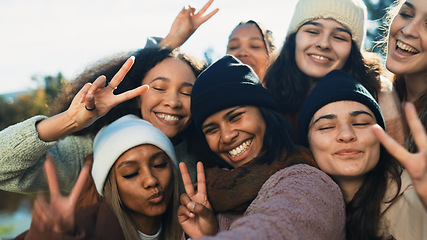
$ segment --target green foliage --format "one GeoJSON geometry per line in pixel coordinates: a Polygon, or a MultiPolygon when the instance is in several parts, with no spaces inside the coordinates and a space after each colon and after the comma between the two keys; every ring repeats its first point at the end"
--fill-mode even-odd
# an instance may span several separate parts
{"type": "Polygon", "coordinates": [[[17,96],[12,100],[8,100],[0,96],[0,130],[5,128],[11,125],[22,121],[30,117],[37,115],[49,115],[48,107],[54,100],[57,96],[62,86],[66,80],[65,80],[60,72],[57,76],[44,76],[45,87],[37,89],[21,95],[17,96]]]}
{"type": "Polygon", "coordinates": [[[6,235],[14,231],[14,227],[12,226],[6,226],[0,225],[0,236],[6,235]]]}

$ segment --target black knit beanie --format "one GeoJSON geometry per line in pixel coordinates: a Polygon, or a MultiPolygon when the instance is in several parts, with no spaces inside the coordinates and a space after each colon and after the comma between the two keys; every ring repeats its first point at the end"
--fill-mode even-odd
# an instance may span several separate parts
{"type": "Polygon", "coordinates": [[[211,115],[217,112],[230,107],[244,105],[248,105],[267,108],[277,110],[277,105],[274,99],[268,90],[263,87],[258,77],[252,69],[247,65],[242,63],[237,59],[230,55],[225,55],[202,72],[197,79],[192,90],[191,101],[191,112],[196,127],[200,132],[204,120],[211,115]]]}
{"type": "Polygon", "coordinates": [[[309,125],[313,116],[319,109],[328,104],[333,102],[349,100],[361,103],[368,107],[374,114],[377,122],[385,130],[385,125],[381,110],[377,102],[365,88],[351,76],[345,72],[338,70],[334,70],[321,79],[309,95],[305,101],[300,112],[298,122],[298,131],[300,144],[307,147],[309,146],[308,139],[308,135],[309,125]]]}

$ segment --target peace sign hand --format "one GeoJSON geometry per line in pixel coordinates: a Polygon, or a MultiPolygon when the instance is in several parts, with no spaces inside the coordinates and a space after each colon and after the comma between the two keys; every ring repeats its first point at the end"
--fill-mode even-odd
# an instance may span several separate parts
{"type": "Polygon", "coordinates": [[[405,108],[406,117],[413,137],[418,149],[418,153],[411,153],[405,148],[398,144],[395,140],[385,133],[381,127],[377,126],[373,128],[374,133],[387,150],[397,159],[408,172],[414,185],[416,191],[427,210],[427,136],[424,128],[416,112],[415,106],[411,103],[406,103],[405,108]]]}
{"type": "Polygon", "coordinates": [[[90,171],[92,162],[88,161],[85,162],[74,187],[69,196],[65,197],[61,195],[55,169],[53,156],[47,153],[45,163],[44,165],[50,191],[50,203],[44,195],[39,193],[35,201],[32,216],[32,223],[31,228],[35,228],[38,232],[44,232],[51,231],[59,233],[64,233],[73,234],[75,230],[75,221],[74,216],[75,212],[75,208],[78,198],[82,191],[90,171]]]}
{"type": "Polygon", "coordinates": [[[195,14],[196,9],[191,6],[184,7],[178,15],[174,21],[172,25],[169,33],[160,43],[160,45],[173,49],[180,46],[196,31],[199,26],[208,20],[220,10],[217,8],[205,15],[204,15],[214,0],[210,0],[195,14]]]}
{"type": "Polygon", "coordinates": [[[133,55],[126,61],[106,87],[106,76],[99,76],[94,82],[85,84],[81,90],[76,95],[66,113],[68,117],[76,123],[78,130],[82,129],[90,125],[98,119],[103,116],[111,109],[118,104],[133,98],[145,92],[149,88],[148,85],[144,85],[129,91],[116,95],[113,92],[124,78],[133,65],[135,59],[133,55]]]}
{"type": "Polygon", "coordinates": [[[182,194],[180,199],[181,201],[181,205],[178,209],[178,219],[185,233],[192,238],[201,237],[207,235],[215,235],[218,231],[218,225],[216,217],[208,200],[207,195],[205,177],[203,165],[200,161],[197,164],[197,193],[195,190],[186,166],[182,161],[179,165],[186,193],[182,194]]]}

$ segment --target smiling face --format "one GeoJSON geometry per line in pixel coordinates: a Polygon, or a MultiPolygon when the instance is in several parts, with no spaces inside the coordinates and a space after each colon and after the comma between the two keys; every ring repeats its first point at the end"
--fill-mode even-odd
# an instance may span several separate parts
{"type": "Polygon", "coordinates": [[[173,185],[172,162],[165,152],[153,145],[145,144],[130,149],[120,156],[113,167],[112,171],[115,171],[117,186],[119,190],[119,195],[122,202],[130,211],[135,221],[147,220],[158,217],[165,213],[173,193],[173,185]]]}
{"type": "Polygon", "coordinates": [[[328,104],[318,110],[314,115],[310,123],[308,134],[308,138],[309,144],[319,168],[339,181],[344,179],[363,180],[366,173],[373,169],[378,164],[380,153],[380,144],[370,128],[376,123],[374,115],[366,106],[358,102],[352,101],[340,101],[328,104]]]}
{"type": "Polygon", "coordinates": [[[350,32],[341,24],[334,20],[330,19],[317,19],[306,23],[300,27],[296,35],[296,41],[295,58],[298,68],[304,73],[310,77],[315,78],[321,78],[333,70],[339,70],[343,68],[350,54],[351,50],[352,40],[350,32]]]}
{"type": "Polygon", "coordinates": [[[253,24],[248,23],[239,26],[234,30],[230,36],[228,44],[226,53],[234,56],[239,59],[242,63],[249,65],[253,69],[260,79],[263,79],[267,65],[268,61],[268,56],[266,47],[263,38],[260,31],[257,26],[253,24]]]}
{"type": "Polygon", "coordinates": [[[148,121],[163,132],[167,136],[172,139],[185,129],[187,128],[191,121],[190,104],[190,98],[193,86],[195,82],[196,78],[192,70],[188,64],[180,59],[172,58],[167,58],[158,64],[148,72],[145,78],[143,79],[142,84],[149,84],[150,88],[148,91],[141,95],[141,112],[143,119],[148,121]]]}
{"type": "Polygon", "coordinates": [[[222,110],[208,117],[202,124],[202,129],[208,144],[211,150],[234,168],[241,166],[258,156],[262,147],[266,127],[264,119],[258,107],[250,106],[237,106],[222,110]]]}
{"type": "Polygon", "coordinates": [[[392,73],[403,75],[411,75],[416,74],[427,75],[427,3],[423,0],[409,0],[404,3],[392,22],[389,30],[388,49],[388,53],[386,62],[386,66],[392,73]]]}

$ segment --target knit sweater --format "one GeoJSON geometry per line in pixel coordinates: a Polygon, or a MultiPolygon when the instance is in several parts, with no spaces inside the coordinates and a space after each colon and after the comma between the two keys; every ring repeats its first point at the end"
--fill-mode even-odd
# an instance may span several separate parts
{"type": "Polygon", "coordinates": [[[397,240],[409,239],[416,240],[423,240],[427,239],[427,212],[418,196],[412,183],[412,181],[407,171],[405,169],[401,176],[402,185],[399,193],[396,199],[391,202],[390,201],[395,195],[397,191],[397,185],[390,183],[382,206],[381,207],[381,225],[382,227],[379,232],[387,237],[392,236],[397,240]]]}
{"type": "MultiPolygon", "coordinates": [[[[222,231],[214,237],[204,237],[203,240],[224,239],[330,239],[345,239],[345,205],[341,191],[337,184],[327,175],[318,169],[304,164],[298,164],[281,170],[272,175],[263,185],[256,198],[250,205],[243,216],[239,218],[234,218],[228,231],[222,231]]],[[[229,227],[223,225],[220,221],[220,229],[225,230],[229,227]]],[[[228,223],[223,218],[222,223],[228,223]]]]}

